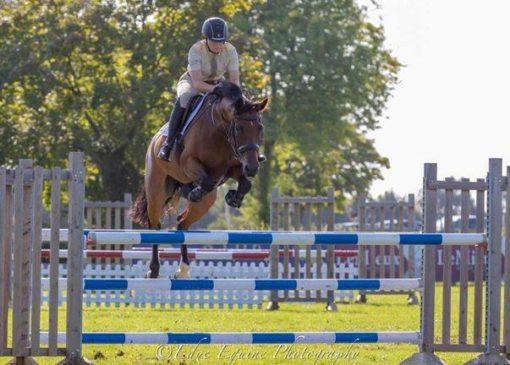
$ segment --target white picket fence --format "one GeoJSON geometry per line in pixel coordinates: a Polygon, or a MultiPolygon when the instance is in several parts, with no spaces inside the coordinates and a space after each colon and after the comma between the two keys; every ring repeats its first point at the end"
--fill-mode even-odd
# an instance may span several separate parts
{"type": "MultiPolygon", "coordinates": [[[[129,291],[88,291],[84,293],[84,302],[88,306],[120,306],[131,305],[135,307],[143,307],[147,306],[163,308],[184,307],[197,308],[212,307],[245,308],[262,307],[262,302],[269,300],[269,291],[258,291],[238,290],[228,291],[222,290],[200,291],[175,291],[131,290],[129,291]]],[[[269,277],[269,265],[267,261],[191,261],[191,273],[193,278],[207,279],[220,278],[245,278],[260,279],[269,277]]],[[[84,278],[143,278],[148,268],[148,262],[144,260],[138,260],[132,264],[87,264],[84,271],[84,278]]],[[[335,277],[339,279],[357,278],[358,271],[353,259],[337,259],[335,267],[335,277]]],[[[162,261],[160,271],[160,277],[172,277],[178,268],[178,261],[162,261]]],[[[335,291],[335,300],[339,302],[353,302],[353,291],[335,291]]],[[[59,288],[59,306],[66,302],[65,288],[59,288]]],[[[67,276],[67,268],[65,263],[61,263],[59,270],[63,278],[67,276]]],[[[43,263],[42,274],[44,278],[49,277],[49,265],[43,263]]],[[[42,299],[43,304],[48,302],[48,292],[43,290],[42,299]]],[[[296,297],[296,291],[288,291],[288,298],[293,301],[296,297]]],[[[316,278],[317,266],[313,265],[311,270],[312,278],[316,278]]],[[[317,298],[317,292],[313,290],[310,295],[312,299],[317,298]]],[[[326,272],[326,264],[322,263],[322,273],[326,272]]],[[[322,291],[321,298],[326,298],[326,291],[322,291]]],[[[279,272],[283,273],[283,267],[279,267],[279,272]]]]}

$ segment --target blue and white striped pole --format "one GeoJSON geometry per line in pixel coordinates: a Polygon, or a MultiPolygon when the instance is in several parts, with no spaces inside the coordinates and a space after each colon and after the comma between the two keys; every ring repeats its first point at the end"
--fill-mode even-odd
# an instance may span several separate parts
{"type": "MultiPolygon", "coordinates": [[[[242,333],[228,332],[226,333],[82,333],[83,344],[199,344],[325,344],[344,343],[348,344],[363,343],[404,343],[417,344],[421,335],[417,332],[331,332],[263,333],[242,333]]],[[[48,344],[48,332],[41,332],[41,344],[48,344]]],[[[65,333],[58,333],[58,343],[65,343],[66,338],[65,333]]]]}
{"type": "Polygon", "coordinates": [[[377,245],[474,245],[487,242],[486,235],[481,233],[389,233],[369,232],[357,233],[335,232],[304,232],[238,231],[155,231],[151,232],[143,231],[90,231],[88,238],[89,243],[101,245],[111,244],[144,246],[153,244],[166,245],[179,245],[183,244],[206,245],[268,244],[273,245],[377,245]]]}
{"type": "MultiPolygon", "coordinates": [[[[253,291],[268,290],[363,290],[386,291],[403,291],[418,290],[422,287],[421,279],[310,279],[150,279],[84,279],[84,290],[141,290],[164,291],[201,290],[249,290],[253,291]]],[[[43,280],[43,289],[47,288],[49,280],[43,280]]],[[[65,279],[60,279],[59,285],[65,288],[65,279]]]]}

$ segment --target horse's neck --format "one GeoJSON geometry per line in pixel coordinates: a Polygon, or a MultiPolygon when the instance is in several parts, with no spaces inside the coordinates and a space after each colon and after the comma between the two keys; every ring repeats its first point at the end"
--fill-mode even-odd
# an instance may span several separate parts
{"type": "Polygon", "coordinates": [[[227,139],[227,130],[223,120],[219,116],[217,112],[213,117],[209,109],[206,113],[202,114],[196,122],[195,128],[191,130],[184,143],[190,143],[194,146],[201,147],[209,153],[212,151],[215,153],[224,153],[226,159],[230,159],[231,157],[226,155],[231,153],[231,152],[227,139]]]}

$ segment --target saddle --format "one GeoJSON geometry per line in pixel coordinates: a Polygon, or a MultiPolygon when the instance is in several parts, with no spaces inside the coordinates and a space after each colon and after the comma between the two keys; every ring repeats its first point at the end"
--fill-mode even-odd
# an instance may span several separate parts
{"type": "MultiPolygon", "coordinates": [[[[182,144],[182,140],[183,140],[187,132],[191,127],[197,118],[208,105],[207,101],[213,97],[213,96],[207,93],[202,93],[197,95],[196,95],[191,98],[189,104],[184,113],[181,120],[179,129],[177,132],[176,144],[178,145],[182,144]]],[[[167,121],[159,130],[159,134],[166,136],[168,135],[168,131],[169,125],[167,121]]]]}

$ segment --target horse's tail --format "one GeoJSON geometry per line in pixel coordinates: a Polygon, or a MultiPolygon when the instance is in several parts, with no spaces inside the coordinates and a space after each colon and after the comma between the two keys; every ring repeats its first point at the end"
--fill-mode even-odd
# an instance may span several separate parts
{"type": "Polygon", "coordinates": [[[133,222],[138,224],[144,228],[148,228],[149,226],[148,206],[145,188],[143,186],[142,190],[137,197],[133,206],[130,212],[130,216],[133,220],[133,222]]]}

